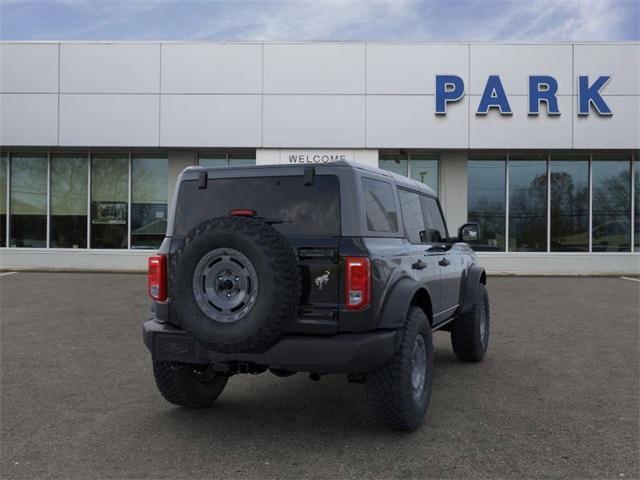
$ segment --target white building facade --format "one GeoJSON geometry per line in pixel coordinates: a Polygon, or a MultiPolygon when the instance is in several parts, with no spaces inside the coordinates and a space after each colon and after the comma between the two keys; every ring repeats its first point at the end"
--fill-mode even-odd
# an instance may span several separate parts
{"type": "Polygon", "coordinates": [[[4,269],[77,269],[140,270],[162,238],[177,176],[184,167],[197,164],[218,166],[281,163],[318,163],[345,159],[377,166],[421,180],[438,191],[451,234],[466,221],[479,221],[483,238],[474,246],[489,272],[523,274],[640,274],[640,43],[511,44],[335,43],[42,43],[0,42],[0,267],[4,269]]]}

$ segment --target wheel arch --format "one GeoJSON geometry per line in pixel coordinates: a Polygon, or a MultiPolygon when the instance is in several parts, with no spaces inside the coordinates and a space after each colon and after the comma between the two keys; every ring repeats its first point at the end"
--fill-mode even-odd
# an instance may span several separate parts
{"type": "Polygon", "coordinates": [[[463,314],[469,312],[473,307],[477,293],[478,285],[482,284],[486,286],[486,272],[484,268],[478,265],[474,264],[469,269],[464,279],[463,287],[461,293],[460,310],[463,314]]]}
{"type": "Polygon", "coordinates": [[[431,325],[433,320],[433,314],[431,296],[427,288],[411,279],[406,278],[399,281],[391,291],[383,307],[380,324],[380,328],[399,328],[404,326],[410,306],[418,306],[424,311],[428,318],[431,325]]]}

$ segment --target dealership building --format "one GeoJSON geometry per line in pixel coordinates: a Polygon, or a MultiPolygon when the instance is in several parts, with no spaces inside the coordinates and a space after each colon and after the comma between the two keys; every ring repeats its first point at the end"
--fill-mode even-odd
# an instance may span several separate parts
{"type": "Polygon", "coordinates": [[[0,53],[0,267],[4,269],[141,269],[163,237],[177,177],[185,167],[281,164],[316,164],[343,159],[386,169],[425,183],[438,193],[452,235],[466,221],[480,222],[482,236],[473,246],[489,272],[568,274],[639,274],[640,265],[640,43],[508,44],[480,43],[149,43],[1,42],[0,53]]]}

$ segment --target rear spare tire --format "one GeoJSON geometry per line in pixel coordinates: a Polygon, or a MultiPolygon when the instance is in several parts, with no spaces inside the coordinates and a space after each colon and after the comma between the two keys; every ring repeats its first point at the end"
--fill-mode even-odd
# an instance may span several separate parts
{"type": "Polygon", "coordinates": [[[200,342],[215,351],[228,353],[239,352],[261,352],[272,346],[280,337],[284,330],[295,318],[300,295],[300,275],[295,254],[285,237],[265,222],[248,217],[227,217],[213,219],[200,225],[192,230],[172,257],[169,282],[172,313],[172,318],[200,342]]]}

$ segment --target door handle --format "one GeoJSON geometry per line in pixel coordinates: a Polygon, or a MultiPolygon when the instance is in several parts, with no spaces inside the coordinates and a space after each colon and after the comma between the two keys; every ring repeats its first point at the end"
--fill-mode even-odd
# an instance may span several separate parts
{"type": "Polygon", "coordinates": [[[427,264],[423,262],[421,261],[423,260],[419,260],[412,264],[412,269],[419,270],[421,270],[427,267],[427,264]]]}
{"type": "Polygon", "coordinates": [[[441,266],[447,266],[451,264],[451,262],[445,257],[444,257],[437,263],[441,266]]]}

